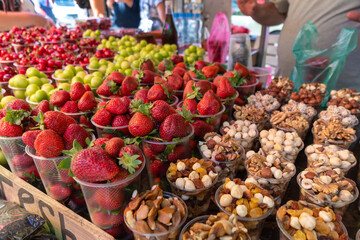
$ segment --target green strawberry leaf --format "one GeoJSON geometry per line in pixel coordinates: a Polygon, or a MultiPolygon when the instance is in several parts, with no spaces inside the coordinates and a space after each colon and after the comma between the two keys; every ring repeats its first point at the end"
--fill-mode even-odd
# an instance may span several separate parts
{"type": "Polygon", "coordinates": [[[194,121],[192,120],[195,116],[196,118],[196,114],[193,114],[183,106],[182,107],[182,111],[177,110],[177,114],[178,113],[184,118],[185,122],[189,122],[191,123],[194,121]]]}
{"type": "MultiPolygon", "coordinates": [[[[123,138],[122,137],[126,136],[122,131],[114,129],[104,129],[103,132],[115,135],[115,136],[119,137],[123,138]]],[[[103,147],[102,145],[101,147],[103,147]]]]}
{"type": "Polygon", "coordinates": [[[123,157],[117,159],[119,160],[119,165],[129,172],[131,174],[135,173],[135,169],[143,162],[138,159],[141,156],[137,155],[130,155],[129,153],[123,152],[123,157]]]}
{"type": "Polygon", "coordinates": [[[10,123],[13,124],[17,125],[21,125],[23,119],[30,116],[30,112],[28,112],[24,110],[14,110],[10,108],[7,108],[6,116],[5,117],[5,121],[10,123]]]}
{"type": "Polygon", "coordinates": [[[142,79],[144,76],[144,72],[142,70],[137,74],[135,76],[136,80],[137,78],[138,83],[141,83],[142,79]]]}
{"type": "Polygon", "coordinates": [[[192,88],[193,92],[187,94],[186,97],[187,98],[192,99],[196,99],[200,100],[203,96],[200,91],[202,89],[199,87],[195,87],[195,82],[192,86],[192,88]]]}
{"type": "Polygon", "coordinates": [[[68,173],[70,177],[75,177],[74,173],[70,170],[72,169],[69,169],[69,173],[68,173]]]}
{"type": "Polygon", "coordinates": [[[206,119],[206,123],[211,124],[213,124],[214,120],[215,122],[215,117],[210,117],[206,119]]]}
{"type": "Polygon", "coordinates": [[[69,157],[64,159],[59,163],[58,168],[61,169],[70,169],[71,164],[71,160],[73,160],[69,157]]]}
{"type": "Polygon", "coordinates": [[[133,112],[136,112],[139,107],[144,104],[146,104],[140,99],[133,99],[130,104],[130,110],[131,108],[133,112]]]}
{"type": "Polygon", "coordinates": [[[119,208],[119,209],[111,211],[111,214],[115,215],[119,215],[121,212],[121,208],[119,208]]]}
{"type": "Polygon", "coordinates": [[[196,78],[199,79],[205,80],[208,78],[201,72],[203,71],[194,69],[195,75],[196,73],[196,78]]]}
{"type": "Polygon", "coordinates": [[[109,82],[108,80],[107,86],[110,87],[110,91],[114,94],[116,94],[120,89],[120,88],[114,81],[110,80],[109,82]]]}
{"type": "Polygon", "coordinates": [[[168,89],[161,83],[160,84],[161,86],[164,90],[164,94],[167,96],[168,100],[171,100],[171,98],[174,93],[175,92],[170,93],[168,89]]]}
{"type": "Polygon", "coordinates": [[[164,76],[166,79],[169,75],[170,76],[173,74],[170,70],[166,70],[164,76]]]}
{"type": "Polygon", "coordinates": [[[238,72],[234,70],[234,71],[231,72],[234,74],[234,77],[228,77],[228,78],[230,82],[233,87],[238,86],[240,86],[244,84],[245,82],[246,84],[247,77],[241,77],[241,76],[238,72]]]}
{"type": "Polygon", "coordinates": [[[69,150],[64,150],[61,152],[65,155],[71,156],[73,158],[79,151],[83,150],[82,146],[80,144],[77,140],[74,140],[73,143],[73,148],[69,150]]]}
{"type": "Polygon", "coordinates": [[[44,121],[44,116],[42,111],[39,111],[38,115],[33,117],[33,120],[39,124],[39,126],[32,129],[38,129],[45,130],[44,121]]]}

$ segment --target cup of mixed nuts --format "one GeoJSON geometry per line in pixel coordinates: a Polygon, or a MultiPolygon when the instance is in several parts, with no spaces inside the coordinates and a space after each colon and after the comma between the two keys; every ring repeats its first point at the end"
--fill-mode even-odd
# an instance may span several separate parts
{"type": "Polygon", "coordinates": [[[243,106],[235,106],[234,118],[238,120],[243,120],[243,121],[247,120],[251,122],[256,124],[259,131],[263,130],[267,123],[270,117],[270,115],[265,111],[264,107],[258,108],[253,104],[247,104],[243,106]]]}
{"type": "Polygon", "coordinates": [[[272,127],[277,129],[282,130],[285,132],[291,132],[296,131],[301,138],[304,139],[308,131],[310,126],[308,121],[303,114],[299,111],[283,112],[279,111],[275,111],[271,116],[270,121],[272,127]]]}
{"type": "Polygon", "coordinates": [[[275,77],[270,84],[268,88],[262,91],[260,91],[264,94],[268,94],[272,96],[277,98],[280,103],[280,104],[284,104],[289,101],[291,95],[295,87],[294,82],[292,82],[289,78],[279,77],[275,77]]]}
{"type": "Polygon", "coordinates": [[[304,117],[308,120],[308,121],[310,124],[315,117],[316,117],[317,113],[317,111],[313,107],[301,102],[297,102],[293,100],[290,100],[287,104],[282,106],[281,108],[282,112],[287,112],[298,111],[302,113],[304,117]]]}
{"type": "Polygon", "coordinates": [[[331,98],[327,104],[329,106],[333,105],[345,107],[347,110],[351,111],[351,113],[359,118],[360,116],[360,93],[353,89],[344,88],[337,91],[333,89],[330,93],[331,98]]]}
{"type": "Polygon", "coordinates": [[[319,117],[319,118],[329,122],[330,121],[340,121],[343,125],[345,127],[349,127],[354,128],[357,124],[358,126],[359,122],[358,118],[354,115],[352,115],[350,110],[348,110],[341,106],[332,105],[328,106],[326,110],[320,112],[319,117]]]}
{"type": "Polygon", "coordinates": [[[305,83],[307,84],[302,84],[299,89],[299,92],[292,92],[291,99],[297,102],[302,102],[311,106],[315,108],[315,109],[319,109],[325,97],[326,93],[326,85],[322,83],[305,83]]]}
{"type": "Polygon", "coordinates": [[[277,98],[268,94],[263,94],[259,91],[254,94],[248,97],[248,103],[251,104],[255,105],[258,108],[263,108],[268,112],[272,112],[280,108],[281,105],[277,98]]]}

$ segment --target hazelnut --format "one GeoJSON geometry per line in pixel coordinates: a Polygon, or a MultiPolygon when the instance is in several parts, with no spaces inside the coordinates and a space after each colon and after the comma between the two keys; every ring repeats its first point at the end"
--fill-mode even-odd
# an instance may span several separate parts
{"type": "Polygon", "coordinates": [[[226,161],[226,157],[222,154],[220,153],[215,156],[215,160],[221,162],[226,161]]]}
{"type": "Polygon", "coordinates": [[[297,217],[291,217],[290,220],[290,226],[296,229],[300,230],[301,228],[300,221],[299,223],[299,218],[297,217]]]}
{"type": "Polygon", "coordinates": [[[315,179],[313,178],[317,175],[313,172],[307,172],[304,176],[305,178],[310,179],[315,179]]]}
{"type": "Polygon", "coordinates": [[[215,142],[217,141],[210,139],[212,140],[210,140],[206,142],[206,147],[207,145],[208,149],[213,149],[217,143],[215,142]]]}
{"type": "Polygon", "coordinates": [[[231,189],[231,196],[237,199],[241,199],[243,195],[243,192],[240,186],[241,185],[234,185],[231,189]]]}
{"type": "Polygon", "coordinates": [[[311,231],[315,228],[316,224],[316,222],[315,218],[310,215],[310,214],[306,212],[302,212],[299,218],[299,222],[303,228],[307,229],[307,230],[311,231]]]}
{"type": "Polygon", "coordinates": [[[177,169],[178,171],[182,171],[185,170],[186,166],[184,162],[180,161],[177,163],[177,169]]]}
{"type": "Polygon", "coordinates": [[[330,212],[324,211],[320,211],[319,213],[319,217],[320,217],[326,222],[331,222],[332,220],[332,214],[330,212]]]}
{"type": "Polygon", "coordinates": [[[261,177],[266,178],[270,178],[272,177],[272,173],[270,169],[266,167],[267,168],[263,168],[260,173],[261,177]]]}
{"type": "Polygon", "coordinates": [[[232,202],[232,198],[230,194],[223,194],[220,199],[220,205],[224,207],[230,206],[230,205],[232,202]]]}
{"type": "Polygon", "coordinates": [[[248,212],[247,211],[247,207],[244,205],[238,205],[236,208],[237,215],[240,217],[246,217],[248,212]]]}
{"type": "Polygon", "coordinates": [[[267,196],[264,196],[263,201],[263,203],[267,205],[269,209],[270,208],[274,207],[274,200],[271,198],[267,196]]]}

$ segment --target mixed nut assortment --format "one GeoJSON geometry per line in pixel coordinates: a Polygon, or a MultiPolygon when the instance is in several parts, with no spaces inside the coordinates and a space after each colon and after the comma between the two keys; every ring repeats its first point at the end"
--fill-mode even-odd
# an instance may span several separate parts
{"type": "Polygon", "coordinates": [[[234,107],[235,111],[234,115],[235,119],[240,120],[247,120],[253,123],[256,123],[258,127],[259,131],[263,129],[265,125],[267,120],[269,119],[269,115],[265,110],[264,108],[258,108],[253,104],[247,104],[243,106],[236,106],[234,107]]]}
{"type": "Polygon", "coordinates": [[[277,98],[280,103],[283,104],[287,102],[289,100],[292,93],[295,87],[293,82],[288,78],[280,77],[275,77],[270,84],[268,88],[262,91],[263,94],[268,94],[272,96],[277,98]]]}
{"type": "Polygon", "coordinates": [[[308,167],[328,166],[334,168],[339,168],[346,174],[350,168],[356,165],[356,159],[353,153],[346,149],[343,149],[335,145],[331,145],[325,146],[318,144],[313,144],[305,147],[305,153],[307,157],[308,167]]]}
{"type": "Polygon", "coordinates": [[[216,240],[248,240],[247,230],[243,224],[237,219],[235,214],[229,215],[225,213],[221,212],[216,215],[205,216],[194,219],[194,223],[182,236],[181,240],[205,240],[209,239],[216,240]]]}
{"type": "Polygon", "coordinates": [[[360,101],[360,97],[359,93],[354,89],[345,88],[338,90],[332,90],[330,93],[331,100],[332,99],[343,98],[349,100],[354,100],[358,102],[360,101]]]}
{"type": "Polygon", "coordinates": [[[348,110],[341,106],[331,105],[325,110],[320,112],[319,114],[319,118],[329,122],[330,121],[336,121],[334,120],[340,121],[346,127],[355,127],[359,122],[358,118],[354,115],[352,115],[350,110],[348,110]]]}
{"type": "Polygon", "coordinates": [[[254,140],[258,137],[258,134],[257,125],[247,120],[231,120],[233,121],[227,122],[227,121],[223,123],[223,128],[222,126],[221,131],[224,135],[236,140],[243,146],[246,151],[250,150],[254,144],[254,140]]]}
{"type": "Polygon", "coordinates": [[[303,114],[299,111],[294,111],[286,112],[276,111],[271,115],[270,122],[273,127],[286,131],[296,131],[301,138],[304,138],[306,135],[310,126],[308,121],[303,114]]]}
{"type": "Polygon", "coordinates": [[[267,112],[271,112],[280,108],[281,105],[277,98],[268,94],[263,94],[260,92],[256,92],[255,94],[248,97],[248,103],[251,104],[255,105],[258,108],[264,108],[267,112]]]}
{"type": "Polygon", "coordinates": [[[322,83],[305,83],[307,84],[302,84],[300,88],[299,87],[299,92],[293,92],[291,96],[291,99],[297,102],[302,102],[318,109],[323,101],[326,94],[326,85],[322,83]]]}
{"type": "Polygon", "coordinates": [[[331,98],[326,105],[330,106],[332,105],[341,106],[351,111],[351,114],[355,115],[359,118],[360,110],[360,94],[353,89],[349,89],[345,88],[344,89],[338,90],[339,91],[333,90],[329,93],[331,98]]]}
{"type": "Polygon", "coordinates": [[[290,100],[287,104],[282,106],[281,110],[284,112],[288,112],[297,111],[301,112],[303,115],[309,122],[310,123],[314,118],[317,114],[317,111],[313,107],[301,102],[297,102],[293,100],[290,100]]]}
{"type": "Polygon", "coordinates": [[[278,224],[283,235],[285,235],[287,239],[304,240],[326,239],[341,240],[349,239],[346,230],[341,223],[341,217],[337,215],[328,207],[321,207],[302,201],[295,201],[291,200],[279,208],[276,215],[278,224]]]}

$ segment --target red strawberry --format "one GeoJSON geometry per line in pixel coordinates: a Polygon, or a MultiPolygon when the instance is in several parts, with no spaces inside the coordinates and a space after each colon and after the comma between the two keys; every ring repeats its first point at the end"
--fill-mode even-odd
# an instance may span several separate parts
{"type": "Polygon", "coordinates": [[[230,72],[225,72],[223,75],[223,77],[231,78],[235,77],[235,73],[234,75],[233,71],[228,71],[230,72]]]}
{"type": "Polygon", "coordinates": [[[182,77],[185,75],[186,71],[187,70],[181,67],[176,67],[171,71],[174,73],[180,74],[178,75],[182,77]]]}
{"type": "Polygon", "coordinates": [[[236,63],[234,67],[234,70],[238,72],[240,75],[240,77],[247,77],[249,75],[249,71],[246,66],[243,65],[239,63],[236,63]]]}
{"type": "Polygon", "coordinates": [[[164,152],[166,147],[163,143],[162,145],[163,142],[160,141],[155,139],[151,141],[155,143],[146,143],[146,145],[144,146],[146,146],[151,149],[151,150],[157,154],[160,153],[164,152]],[[155,144],[158,143],[160,144],[155,144]]]}
{"type": "Polygon", "coordinates": [[[175,161],[179,159],[183,159],[185,158],[189,155],[187,150],[184,145],[179,145],[175,146],[172,152],[168,154],[167,158],[169,162],[177,162],[175,161]]]}
{"type": "Polygon", "coordinates": [[[0,136],[7,137],[17,137],[22,135],[23,134],[23,130],[21,126],[13,124],[9,122],[5,121],[5,117],[0,120],[0,136]]]}
{"type": "Polygon", "coordinates": [[[167,170],[167,166],[161,160],[157,159],[150,163],[150,170],[153,176],[158,177],[166,176],[165,175],[167,170]]]}
{"type": "Polygon", "coordinates": [[[143,61],[140,66],[140,69],[143,70],[149,70],[155,72],[155,69],[153,63],[150,59],[146,59],[148,60],[143,61]]]}
{"type": "Polygon", "coordinates": [[[60,184],[61,183],[57,183],[52,185],[51,185],[49,189],[51,195],[55,200],[59,201],[64,200],[69,197],[70,197],[71,193],[71,189],[69,187],[65,187],[60,184]]]}
{"type": "Polygon", "coordinates": [[[198,104],[197,106],[197,110],[200,115],[213,115],[219,112],[221,105],[218,100],[217,100],[213,91],[214,90],[208,90],[198,104]]]}
{"type": "Polygon", "coordinates": [[[210,124],[205,122],[205,121],[200,120],[196,120],[192,125],[194,128],[194,135],[196,139],[202,140],[203,139],[205,134],[209,132],[213,132],[215,130],[213,125],[210,124]]]}
{"type": "Polygon", "coordinates": [[[162,72],[165,72],[166,70],[170,70],[174,68],[174,64],[171,60],[167,59],[163,59],[165,60],[162,60],[158,66],[158,70],[162,72]]]}
{"type": "Polygon", "coordinates": [[[150,101],[163,100],[164,100],[168,99],[168,95],[164,92],[166,91],[170,92],[163,83],[162,85],[159,84],[155,84],[150,88],[148,92],[147,97],[150,101]],[[167,90],[164,90],[165,89],[167,90]]]}
{"type": "Polygon", "coordinates": [[[150,149],[148,143],[145,147],[145,143],[143,146],[143,152],[146,158],[147,157],[149,159],[153,160],[157,158],[155,157],[159,154],[155,152],[150,149]]]}
{"type": "Polygon", "coordinates": [[[155,76],[156,77],[160,77],[162,76],[152,71],[148,70],[144,70],[140,72],[139,75],[135,76],[136,77],[140,80],[141,83],[145,83],[147,84],[154,83],[155,76]]]}
{"type": "Polygon", "coordinates": [[[213,84],[217,87],[219,86],[221,78],[224,78],[224,76],[219,76],[215,77],[215,79],[213,80],[213,84]]]}
{"type": "Polygon", "coordinates": [[[92,90],[89,84],[84,84],[85,91],[92,91],[92,90]]]}
{"type": "Polygon", "coordinates": [[[54,131],[50,129],[41,132],[37,137],[34,144],[35,149],[38,154],[43,157],[48,158],[53,158],[58,156],[61,155],[63,150],[64,150],[64,146],[63,139],[54,131]]]}
{"type": "Polygon", "coordinates": [[[172,141],[173,138],[178,138],[185,137],[187,133],[186,134],[185,128],[186,130],[185,122],[184,118],[178,114],[173,114],[167,117],[166,117],[162,124],[161,124],[159,132],[160,132],[160,137],[165,140],[168,141],[172,141]]]}
{"type": "Polygon", "coordinates": [[[112,120],[111,113],[104,108],[100,108],[95,114],[93,118],[93,121],[97,124],[103,126],[105,126],[110,125],[112,120]]]}
{"type": "Polygon", "coordinates": [[[206,78],[213,78],[217,75],[219,71],[219,67],[215,66],[216,65],[212,65],[204,67],[201,70],[203,74],[204,74],[206,78]]]}
{"type": "Polygon", "coordinates": [[[147,116],[139,112],[136,112],[132,117],[129,122],[129,130],[132,135],[136,137],[139,136],[144,136],[151,132],[153,129],[153,125],[154,127],[152,120],[147,116]]]}
{"type": "Polygon", "coordinates": [[[232,97],[236,93],[236,89],[233,87],[228,79],[224,77],[222,77],[219,82],[219,84],[217,88],[216,94],[222,99],[224,99],[232,97]]]}
{"type": "Polygon", "coordinates": [[[177,64],[183,62],[184,60],[183,56],[179,55],[172,55],[170,58],[174,64],[177,64]]]}
{"type": "Polygon", "coordinates": [[[117,71],[115,71],[113,72],[108,75],[108,79],[113,81],[117,84],[121,85],[124,79],[125,79],[125,75],[117,71]]]}
{"type": "Polygon", "coordinates": [[[93,197],[96,202],[102,209],[111,211],[114,210],[118,209],[122,206],[124,199],[124,194],[121,189],[117,188],[100,188],[94,193],[93,197]]]}
{"type": "Polygon", "coordinates": [[[69,176],[69,169],[59,169],[60,177],[61,175],[61,180],[65,183],[73,183],[76,181],[72,178],[74,177],[69,176]]]}
{"type": "Polygon", "coordinates": [[[121,138],[115,137],[114,137],[107,142],[105,146],[105,150],[111,157],[116,158],[119,154],[121,148],[125,146],[124,142],[121,138]]]}
{"type": "Polygon", "coordinates": [[[199,60],[195,62],[195,69],[197,70],[201,70],[208,65],[207,64],[206,62],[202,60],[199,60]]]}
{"type": "Polygon", "coordinates": [[[30,180],[30,178],[26,176],[31,175],[32,177],[33,173],[35,178],[40,178],[39,172],[38,171],[35,165],[36,164],[33,164],[29,166],[23,170],[22,171],[21,177],[20,175],[19,177],[26,181],[30,180]]]}
{"type": "Polygon", "coordinates": [[[184,84],[182,85],[186,85],[190,80],[191,82],[192,78],[189,73],[186,72],[183,76],[183,78],[184,84]]]}
{"type": "Polygon", "coordinates": [[[67,116],[66,114],[66,125],[67,127],[72,124],[76,124],[76,122],[74,118],[70,116],[67,116]]]}
{"type": "Polygon", "coordinates": [[[186,70],[187,68],[184,62],[179,62],[181,63],[178,63],[174,66],[177,68],[182,68],[186,70]]]}
{"type": "Polygon", "coordinates": [[[163,122],[167,116],[176,113],[175,109],[171,107],[168,103],[162,100],[158,100],[153,103],[153,106],[150,113],[151,115],[154,119],[155,120],[159,122],[163,122]]]}
{"type": "Polygon", "coordinates": [[[141,89],[135,93],[134,98],[135,99],[141,100],[145,103],[149,103],[150,101],[147,97],[148,91],[150,90],[146,89],[141,89]]]}
{"type": "Polygon", "coordinates": [[[36,107],[36,108],[32,110],[31,115],[32,116],[37,116],[40,111],[44,113],[48,111],[51,111],[50,106],[50,105],[49,101],[45,100],[42,100],[36,107]]]}
{"type": "Polygon", "coordinates": [[[99,102],[97,106],[98,109],[103,108],[107,107],[106,106],[107,102],[99,102]]]}
{"type": "Polygon", "coordinates": [[[84,112],[92,110],[96,108],[97,107],[97,103],[94,95],[92,91],[86,91],[83,95],[78,102],[78,107],[80,111],[84,112]]]}
{"type": "Polygon", "coordinates": [[[107,144],[105,143],[111,139],[108,138],[99,138],[95,140],[94,143],[94,147],[97,146],[102,146],[103,144],[107,144]]]}
{"type": "Polygon", "coordinates": [[[74,157],[71,162],[71,170],[78,179],[83,181],[90,182],[99,182],[109,180],[118,174],[119,170],[116,163],[113,160],[108,154],[107,152],[100,147],[95,147],[88,149],[84,149],[78,152],[74,157]]]}
{"type": "Polygon", "coordinates": [[[183,99],[185,99],[188,95],[189,94],[190,94],[195,91],[194,90],[193,88],[195,88],[194,82],[195,81],[191,80],[190,81],[189,80],[185,86],[183,94],[183,99]]]}
{"type": "Polygon", "coordinates": [[[4,109],[11,108],[13,110],[19,110],[30,111],[31,109],[30,110],[30,106],[25,100],[19,99],[15,99],[13,100],[12,100],[5,105],[4,109]]]}
{"type": "Polygon", "coordinates": [[[197,78],[197,74],[193,71],[188,71],[188,73],[192,79],[196,79],[197,78]]]}
{"type": "Polygon", "coordinates": [[[123,81],[121,87],[121,92],[123,96],[128,96],[133,95],[133,91],[137,90],[138,86],[138,83],[135,77],[129,76],[127,76],[123,81]]]}
{"type": "Polygon", "coordinates": [[[119,131],[120,131],[125,135],[129,135],[129,127],[128,129],[129,122],[128,118],[124,115],[119,115],[114,117],[111,125],[113,126],[111,127],[124,127],[118,130],[119,131]]]}
{"type": "Polygon", "coordinates": [[[212,83],[208,81],[199,81],[195,83],[195,87],[199,87],[200,88],[199,92],[203,95],[209,90],[212,89],[212,83]]]}
{"type": "Polygon", "coordinates": [[[14,156],[11,161],[14,168],[19,168],[23,169],[28,167],[34,165],[33,158],[26,154],[18,154],[14,156]]]}
{"type": "Polygon", "coordinates": [[[32,148],[34,148],[34,143],[37,136],[39,134],[43,131],[40,130],[31,130],[26,132],[22,135],[22,139],[25,144],[32,148]]]}
{"type": "Polygon", "coordinates": [[[139,159],[142,161],[144,161],[141,150],[139,147],[133,144],[132,145],[128,145],[124,147],[120,150],[119,156],[120,158],[124,156],[123,155],[124,152],[130,154],[131,156],[135,155],[139,155],[139,159]]]}
{"type": "Polygon", "coordinates": [[[50,102],[53,106],[58,107],[62,107],[66,102],[70,100],[70,96],[69,92],[68,92],[64,90],[60,90],[55,92],[50,96],[50,102]]]}
{"type": "Polygon", "coordinates": [[[44,125],[46,129],[51,129],[61,136],[62,136],[65,131],[67,127],[67,117],[64,113],[55,111],[49,111],[44,114],[44,125]]]}
{"type": "Polygon", "coordinates": [[[97,211],[99,212],[94,212],[91,217],[93,223],[98,226],[106,228],[110,226],[116,226],[122,223],[122,216],[118,215],[115,215],[110,212],[109,213],[104,211],[97,211]]]}
{"type": "Polygon", "coordinates": [[[0,119],[6,116],[6,109],[0,109],[0,119]]]}
{"type": "Polygon", "coordinates": [[[95,129],[93,125],[89,119],[85,116],[80,116],[79,120],[79,124],[87,126],[86,127],[86,128],[93,129],[95,129]]]}
{"type": "Polygon", "coordinates": [[[86,91],[84,86],[83,84],[79,82],[75,82],[75,83],[71,85],[70,90],[70,96],[73,101],[75,101],[79,100],[86,91]]]}
{"type": "Polygon", "coordinates": [[[77,113],[79,112],[77,104],[75,101],[67,101],[61,109],[61,112],[68,113],[77,113]]]}
{"type": "Polygon", "coordinates": [[[183,103],[183,105],[185,108],[187,110],[191,112],[191,114],[196,114],[197,112],[197,103],[195,99],[192,99],[186,98],[183,103]]]}
{"type": "Polygon", "coordinates": [[[223,74],[227,71],[226,70],[222,64],[218,62],[214,62],[216,63],[213,63],[213,65],[218,67],[219,69],[219,74],[223,74]]]}
{"type": "Polygon", "coordinates": [[[91,140],[91,137],[89,133],[81,126],[77,124],[72,124],[68,126],[63,136],[64,143],[65,147],[66,150],[70,150],[73,146],[74,139],[75,140],[84,148],[87,147],[86,139],[89,138],[87,139],[91,140]]]}
{"type": "Polygon", "coordinates": [[[111,84],[115,86],[117,85],[113,83],[115,82],[109,83],[112,81],[110,81],[106,79],[105,79],[103,83],[100,85],[96,91],[97,94],[103,96],[107,96],[107,97],[112,95],[114,94],[112,90],[111,92],[111,86],[108,85],[112,85],[111,84]]]}
{"type": "Polygon", "coordinates": [[[183,84],[183,80],[182,78],[178,73],[174,72],[170,75],[168,75],[167,74],[166,79],[168,83],[171,87],[174,90],[178,90],[182,88],[183,84]]]}
{"type": "Polygon", "coordinates": [[[106,106],[106,110],[110,112],[111,114],[118,115],[124,114],[128,112],[128,105],[125,105],[123,101],[120,100],[120,98],[114,98],[109,101],[108,102],[106,106]]]}

